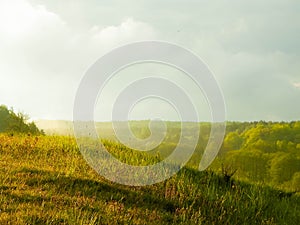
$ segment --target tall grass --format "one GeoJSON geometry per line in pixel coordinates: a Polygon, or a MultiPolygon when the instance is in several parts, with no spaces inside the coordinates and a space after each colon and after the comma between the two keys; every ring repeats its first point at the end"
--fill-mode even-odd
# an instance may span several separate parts
{"type": "MultiPolygon", "coordinates": [[[[297,195],[258,185],[252,185],[238,181],[225,179],[223,175],[217,175],[210,171],[199,172],[190,168],[185,168],[176,175],[165,181],[154,185],[142,187],[132,187],[115,184],[101,177],[88,166],[81,155],[73,138],[60,136],[13,136],[0,134],[0,224],[293,224],[300,224],[300,199],[297,195]]],[[[149,164],[154,162],[153,156],[143,156],[138,153],[111,141],[106,141],[105,146],[116,156],[129,163],[133,163],[143,158],[149,164]]]]}

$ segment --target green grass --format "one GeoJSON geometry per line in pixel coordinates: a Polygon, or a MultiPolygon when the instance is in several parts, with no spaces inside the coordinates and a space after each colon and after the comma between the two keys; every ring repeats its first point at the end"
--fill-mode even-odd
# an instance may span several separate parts
{"type": "MultiPolygon", "coordinates": [[[[67,137],[54,137],[50,136],[40,137],[0,135],[0,224],[293,224],[300,224],[300,197],[295,194],[287,193],[267,187],[249,184],[232,180],[227,182],[222,175],[217,175],[210,171],[199,172],[189,168],[185,168],[167,181],[154,185],[142,187],[132,187],[115,184],[108,181],[101,177],[88,166],[81,155],[73,138],[67,137]]],[[[106,146],[117,156],[125,157],[123,152],[118,153],[118,145],[111,142],[106,142],[106,146]]]]}

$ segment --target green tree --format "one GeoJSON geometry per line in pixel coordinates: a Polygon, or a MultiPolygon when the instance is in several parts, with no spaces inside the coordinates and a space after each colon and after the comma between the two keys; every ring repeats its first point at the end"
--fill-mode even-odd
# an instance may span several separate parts
{"type": "Polygon", "coordinates": [[[295,172],[297,173],[294,173],[292,180],[292,186],[295,191],[300,192],[300,172],[295,172]]]}
{"type": "Polygon", "coordinates": [[[239,132],[230,132],[225,138],[223,147],[225,151],[236,150],[240,149],[243,143],[243,138],[237,133],[239,132]]]}
{"type": "Polygon", "coordinates": [[[274,184],[278,184],[291,180],[294,174],[295,173],[300,171],[300,160],[294,155],[290,153],[282,152],[280,152],[276,154],[276,155],[270,162],[270,170],[269,172],[271,177],[274,184]]]}
{"type": "Polygon", "coordinates": [[[43,134],[43,131],[40,131],[37,127],[34,122],[32,122],[28,123],[29,117],[29,116],[23,113],[19,112],[20,113],[15,113],[13,109],[9,110],[6,106],[2,105],[0,107],[0,132],[9,132],[24,133],[39,134],[43,134]]]}

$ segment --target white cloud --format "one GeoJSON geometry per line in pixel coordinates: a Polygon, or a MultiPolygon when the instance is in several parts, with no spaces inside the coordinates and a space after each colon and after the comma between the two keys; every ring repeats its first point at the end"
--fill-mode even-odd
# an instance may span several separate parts
{"type": "Polygon", "coordinates": [[[300,88],[300,82],[294,82],[293,85],[294,87],[299,88],[300,88]]]}
{"type": "Polygon", "coordinates": [[[5,37],[8,39],[24,38],[25,35],[32,35],[36,30],[40,30],[47,31],[47,29],[64,25],[64,23],[59,16],[52,12],[47,11],[45,7],[41,5],[34,7],[25,0],[12,0],[8,1],[0,1],[0,31],[2,38],[5,37]]]}
{"type": "Polygon", "coordinates": [[[98,41],[106,43],[109,42],[119,42],[120,40],[125,41],[130,41],[138,39],[148,39],[153,38],[155,32],[154,31],[150,26],[142,22],[136,21],[132,18],[127,18],[118,26],[110,26],[103,28],[102,29],[97,26],[94,26],[91,30],[92,38],[98,41]]]}
{"type": "Polygon", "coordinates": [[[46,117],[56,119],[68,119],[72,118],[73,101],[78,84],[85,71],[94,61],[112,48],[128,42],[155,38],[155,31],[147,24],[131,18],[120,21],[119,25],[105,27],[101,27],[101,24],[86,28],[85,30],[74,30],[57,14],[50,11],[43,5],[35,6],[24,0],[1,1],[0,7],[0,104],[6,104],[24,110],[33,117],[38,118],[46,117]]]}
{"type": "Polygon", "coordinates": [[[103,27],[96,25],[91,28],[85,33],[79,34],[81,35],[74,43],[74,49],[78,49],[77,45],[78,46],[82,46],[86,49],[81,49],[82,53],[86,56],[82,58],[86,58],[89,59],[90,63],[93,62],[101,56],[112,49],[131,42],[144,40],[155,39],[157,35],[154,29],[149,25],[140,21],[138,21],[132,18],[126,18],[121,21],[120,24],[112,26],[107,26],[103,27]]]}

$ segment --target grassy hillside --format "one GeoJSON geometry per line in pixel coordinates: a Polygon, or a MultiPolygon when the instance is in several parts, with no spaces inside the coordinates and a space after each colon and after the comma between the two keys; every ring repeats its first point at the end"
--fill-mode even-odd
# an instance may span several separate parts
{"type": "MultiPolygon", "coordinates": [[[[226,174],[216,175],[211,171],[201,172],[186,168],[169,180],[155,185],[143,187],[131,187],[114,184],[102,178],[89,167],[82,157],[73,138],[58,136],[8,136],[0,133],[0,224],[300,224],[300,198],[295,194],[272,189],[268,187],[253,185],[229,179],[226,174]]],[[[106,142],[106,146],[118,157],[121,153],[114,142],[106,142]]]]}
{"type": "MultiPolygon", "coordinates": [[[[261,122],[227,122],[226,135],[218,157],[210,168],[214,171],[221,172],[222,165],[236,171],[234,178],[257,184],[261,183],[282,189],[288,191],[300,191],[300,122],[261,122]]],[[[208,140],[210,133],[210,123],[185,123],[185,127],[188,127],[189,131],[183,139],[195,139],[195,130],[200,129],[200,134],[198,138],[198,143],[195,152],[188,165],[193,168],[198,168],[200,160],[208,140]]],[[[151,151],[154,155],[158,152],[162,159],[169,156],[178,144],[181,132],[180,123],[176,122],[166,122],[167,128],[167,132],[163,141],[159,146],[151,151]]],[[[72,134],[72,122],[64,121],[44,121],[37,124],[48,133],[68,134],[72,134]]],[[[131,121],[130,126],[134,135],[140,138],[147,138],[151,133],[148,126],[150,121],[131,121]]],[[[104,123],[96,123],[96,128],[101,138],[117,141],[111,123],[108,122],[104,123]]],[[[121,134],[127,123],[119,122],[121,134]]]]}

